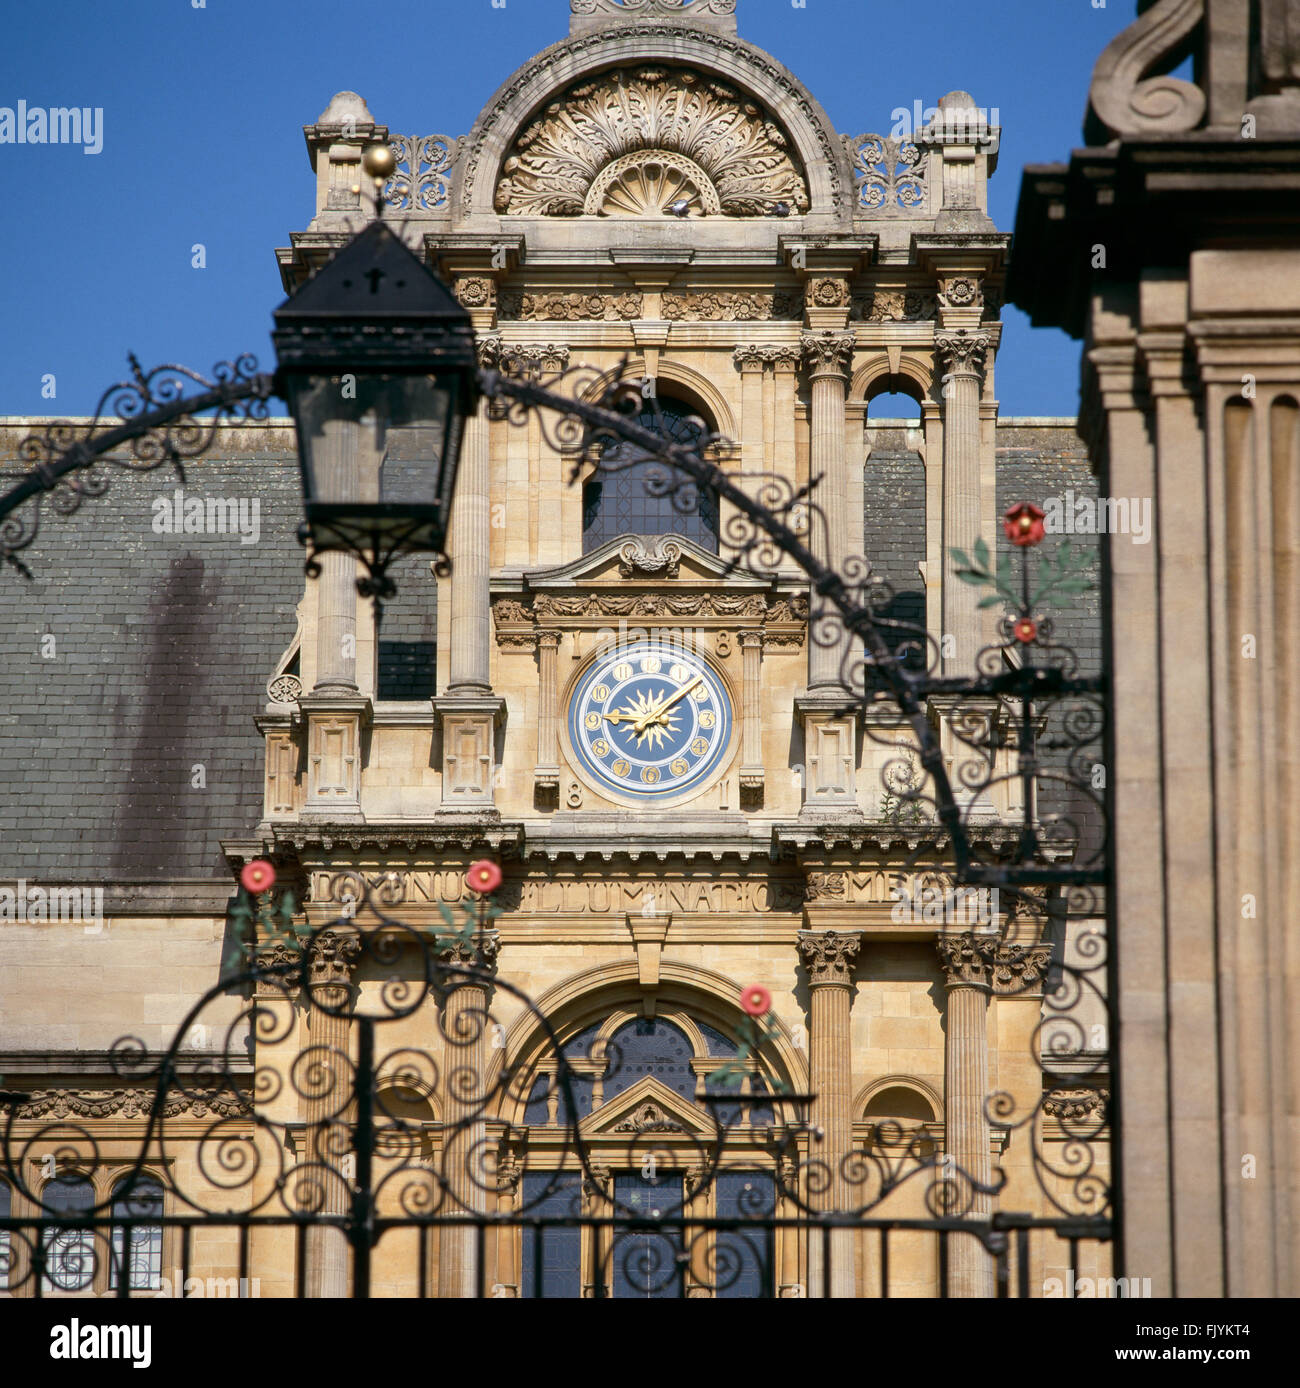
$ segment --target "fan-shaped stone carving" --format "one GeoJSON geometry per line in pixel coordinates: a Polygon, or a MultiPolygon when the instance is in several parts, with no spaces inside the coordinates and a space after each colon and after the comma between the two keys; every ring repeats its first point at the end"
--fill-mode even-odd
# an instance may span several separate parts
{"type": "Polygon", "coordinates": [[[518,216],[661,215],[674,201],[685,200],[692,215],[762,216],[784,203],[790,212],[805,213],[809,205],[806,181],[790,153],[786,135],[769,115],[732,86],[689,68],[645,67],[615,70],[574,85],[522,131],[504,163],[494,202],[499,213],[518,216]]]}

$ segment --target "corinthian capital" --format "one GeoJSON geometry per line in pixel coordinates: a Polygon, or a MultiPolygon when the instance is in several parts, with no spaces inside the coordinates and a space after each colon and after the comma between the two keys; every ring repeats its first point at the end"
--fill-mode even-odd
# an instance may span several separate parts
{"type": "Polygon", "coordinates": [[[1045,943],[1024,946],[1007,944],[995,936],[981,936],[967,932],[940,937],[936,944],[949,987],[970,986],[983,988],[1001,996],[1023,995],[1038,991],[1046,977],[1052,959],[1052,945],[1045,943]]]}
{"type": "Polygon", "coordinates": [[[830,375],[842,378],[847,375],[855,345],[853,334],[840,333],[829,331],[805,334],[801,341],[803,356],[810,367],[814,378],[830,375]]]}
{"type": "Polygon", "coordinates": [[[934,340],[936,353],[942,365],[955,374],[978,376],[991,343],[988,333],[961,330],[949,333],[937,333],[934,340]]]}
{"type": "Polygon", "coordinates": [[[496,930],[476,932],[472,937],[456,939],[439,950],[436,955],[441,962],[465,968],[473,968],[485,972],[495,972],[500,945],[500,936],[496,930]]]}
{"type": "Polygon", "coordinates": [[[940,963],[946,974],[946,982],[949,987],[968,986],[989,990],[991,962],[998,945],[997,939],[977,936],[970,932],[941,936],[936,942],[940,963]]]}
{"type": "Polygon", "coordinates": [[[362,953],[362,943],[357,932],[328,929],[321,932],[310,947],[308,959],[309,981],[314,986],[345,984],[351,980],[352,973],[362,953]]]}
{"type": "Polygon", "coordinates": [[[837,985],[848,986],[861,942],[859,935],[828,931],[801,931],[799,935],[799,952],[809,972],[811,986],[837,985]]]}

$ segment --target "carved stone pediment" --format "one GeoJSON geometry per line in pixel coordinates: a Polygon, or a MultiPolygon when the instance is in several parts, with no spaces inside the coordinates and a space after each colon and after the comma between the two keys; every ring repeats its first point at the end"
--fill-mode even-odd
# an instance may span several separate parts
{"type": "Polygon", "coordinates": [[[707,1114],[673,1091],[653,1076],[646,1076],[582,1120],[579,1131],[584,1138],[616,1137],[624,1141],[643,1133],[695,1136],[707,1135],[710,1126],[707,1114]]]}
{"type": "Polygon", "coordinates": [[[528,572],[523,575],[527,587],[537,593],[552,592],[589,584],[610,584],[630,593],[629,581],[653,581],[658,589],[666,579],[679,584],[728,582],[729,587],[764,587],[760,580],[727,575],[727,562],[686,537],[677,535],[643,536],[629,534],[619,536],[569,564],[528,572]]]}
{"type": "Polygon", "coordinates": [[[503,163],[494,198],[495,211],[504,216],[662,216],[680,208],[680,216],[770,216],[783,204],[788,212],[803,214],[810,206],[807,182],[791,153],[791,141],[773,114],[721,78],[692,68],[646,63],[617,68],[572,85],[521,131],[503,163]]]}

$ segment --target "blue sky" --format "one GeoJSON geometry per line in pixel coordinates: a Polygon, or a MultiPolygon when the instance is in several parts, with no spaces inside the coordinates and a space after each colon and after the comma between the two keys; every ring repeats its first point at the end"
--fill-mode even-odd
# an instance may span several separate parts
{"type": "MultiPolygon", "coordinates": [[[[19,5],[10,0],[0,26],[0,106],[103,108],[103,151],[90,156],[74,145],[0,145],[6,215],[0,222],[1,283],[0,414],[80,414],[92,410],[102,389],[124,373],[129,349],[147,366],[173,360],[206,372],[215,361],[248,350],[270,370],[270,313],[283,297],[273,252],[313,215],[313,181],[301,133],[339,89],[357,89],[380,121],[401,132],[463,134],[499,84],[534,53],[567,33],[568,0],[387,0],[381,6],[331,0],[134,0],[49,0],[19,5]],[[204,245],[207,268],[193,269],[191,247],[204,245]],[[56,398],[42,399],[42,377],[54,375],[56,398]]],[[[1135,16],[1133,0],[938,0],[739,0],[740,35],[772,53],[805,82],[845,133],[888,130],[891,110],[965,87],[981,106],[999,108],[1003,132],[1000,168],[991,185],[991,211],[999,227],[1011,230],[1023,164],[1063,159],[1077,145],[1091,66],[1104,45],[1135,16]]],[[[1076,411],[1079,346],[1057,331],[1032,329],[1010,308],[997,373],[1003,414],[1072,414],[1076,411]]]]}

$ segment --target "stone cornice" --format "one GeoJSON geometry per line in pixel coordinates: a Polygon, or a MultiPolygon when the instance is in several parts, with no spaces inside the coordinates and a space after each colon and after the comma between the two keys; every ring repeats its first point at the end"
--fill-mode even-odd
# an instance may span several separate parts
{"type": "Polygon", "coordinates": [[[486,817],[467,814],[458,818],[434,818],[416,823],[405,822],[280,824],[274,825],[263,849],[283,853],[302,853],[316,848],[328,854],[347,848],[357,852],[367,848],[386,851],[474,853],[485,848],[506,855],[520,852],[524,841],[523,823],[493,820],[486,817]]]}

